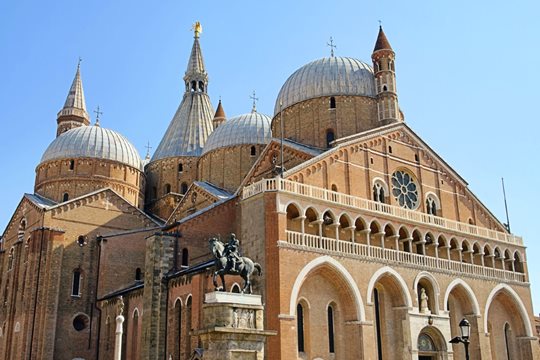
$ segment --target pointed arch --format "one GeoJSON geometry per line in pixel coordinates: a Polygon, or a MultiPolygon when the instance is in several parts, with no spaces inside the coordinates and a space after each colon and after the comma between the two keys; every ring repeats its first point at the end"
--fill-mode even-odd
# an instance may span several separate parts
{"type": "Polygon", "coordinates": [[[452,281],[448,286],[445,293],[444,302],[444,309],[448,311],[449,310],[447,306],[449,297],[451,292],[455,287],[460,286],[464,289],[468,296],[472,306],[474,315],[479,316],[480,314],[480,309],[478,301],[476,296],[474,292],[470,286],[463,280],[458,278],[452,281]]]}
{"type": "Polygon", "coordinates": [[[510,286],[506,284],[499,284],[495,286],[489,295],[486,304],[484,312],[484,330],[487,335],[488,331],[488,316],[490,307],[492,302],[497,294],[501,292],[505,292],[514,301],[517,308],[521,317],[527,336],[533,336],[533,333],[530,319],[527,313],[527,311],[521,299],[517,293],[510,286]]]}
{"type": "Polygon", "coordinates": [[[353,277],[341,263],[329,256],[321,256],[311,261],[299,272],[293,285],[290,298],[289,315],[291,316],[295,316],[298,298],[302,285],[311,271],[319,267],[324,265],[328,266],[337,272],[345,282],[351,292],[356,308],[357,318],[361,321],[365,321],[365,310],[359,289],[353,277]]]}
{"type": "Polygon", "coordinates": [[[376,271],[372,276],[369,282],[367,292],[367,304],[372,306],[372,301],[371,301],[375,285],[379,279],[386,275],[393,277],[397,282],[401,288],[406,304],[410,308],[412,308],[412,299],[406,283],[399,273],[395,270],[387,266],[386,266],[376,271]]]}

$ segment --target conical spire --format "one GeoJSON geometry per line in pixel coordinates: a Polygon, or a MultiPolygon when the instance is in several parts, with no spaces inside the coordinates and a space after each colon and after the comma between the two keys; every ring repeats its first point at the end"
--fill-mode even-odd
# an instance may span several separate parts
{"type": "Polygon", "coordinates": [[[383,30],[382,25],[380,25],[377,40],[374,48],[374,52],[380,50],[392,50],[392,48],[383,30]]]}
{"type": "Polygon", "coordinates": [[[89,125],[89,116],[86,110],[85,100],[80,69],[80,64],[81,60],[79,58],[79,62],[77,66],[77,70],[63,107],[57,115],[57,122],[58,126],[57,131],[57,136],[66,131],[72,128],[84,125],[89,125]]]}
{"type": "Polygon", "coordinates": [[[214,115],[214,111],[207,93],[207,85],[208,77],[205,68],[199,41],[199,34],[203,31],[199,23],[194,24],[194,41],[186,72],[184,78],[186,88],[182,101],[179,107],[152,158],[152,162],[158,160],[169,157],[188,156],[200,156],[204,145],[208,136],[213,130],[213,125],[212,120],[214,115]]]}
{"type": "Polygon", "coordinates": [[[223,108],[221,99],[220,98],[218,105],[215,115],[213,120],[214,130],[224,122],[226,121],[226,115],[223,108]]]}

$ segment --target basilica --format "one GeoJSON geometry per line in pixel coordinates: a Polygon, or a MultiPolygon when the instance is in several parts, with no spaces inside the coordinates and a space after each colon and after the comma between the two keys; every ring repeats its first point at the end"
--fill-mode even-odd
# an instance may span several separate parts
{"type": "MultiPolygon", "coordinates": [[[[277,95],[273,114],[260,114],[255,105],[244,114],[228,116],[220,99],[215,109],[208,94],[209,78],[201,47],[201,28],[197,25],[183,80],[181,101],[155,152],[143,159],[125,136],[99,125],[99,116],[92,124],[85,103],[81,70],[78,66],[64,105],[57,115],[57,132],[36,167],[34,192],[23,195],[0,239],[0,359],[164,359],[177,360],[208,359],[212,341],[205,332],[203,310],[209,294],[214,292],[214,259],[208,240],[238,240],[242,255],[261,265],[262,274],[252,276],[253,293],[261,296],[264,314],[232,325],[247,338],[254,335],[255,327],[267,330],[263,356],[246,342],[238,342],[239,350],[222,359],[321,360],[465,359],[465,346],[449,340],[461,335],[460,326],[464,319],[470,324],[469,351],[471,359],[540,359],[540,349],[533,313],[525,243],[492,214],[468,188],[467,182],[408,126],[398,100],[395,53],[381,26],[377,34],[370,62],[334,55],[309,62],[290,75],[277,95]],[[118,332],[117,321],[120,313],[124,317],[118,332]]],[[[227,277],[227,291],[241,298],[245,286],[241,277],[227,277]]]]}

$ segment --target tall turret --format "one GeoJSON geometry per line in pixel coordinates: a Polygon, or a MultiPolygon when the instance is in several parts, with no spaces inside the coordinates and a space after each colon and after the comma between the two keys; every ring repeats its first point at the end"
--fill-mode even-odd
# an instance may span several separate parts
{"type": "Polygon", "coordinates": [[[199,40],[202,29],[198,21],[194,26],[194,40],[184,79],[185,91],[181,102],[162,139],[149,163],[146,167],[147,179],[147,209],[162,218],[167,218],[176,204],[192,182],[196,180],[197,170],[197,161],[202,151],[208,137],[213,130],[214,111],[207,92],[208,76],[205,67],[199,40]]]}
{"type": "Polygon", "coordinates": [[[395,54],[387,39],[381,26],[380,26],[377,39],[372,56],[376,88],[378,121],[384,124],[402,120],[399,109],[398,102],[395,73],[395,54]]]}
{"type": "Polygon", "coordinates": [[[86,108],[85,100],[80,70],[80,60],[79,62],[76,73],[64,105],[57,115],[57,136],[75,127],[86,126],[90,124],[89,117],[86,108]]]}

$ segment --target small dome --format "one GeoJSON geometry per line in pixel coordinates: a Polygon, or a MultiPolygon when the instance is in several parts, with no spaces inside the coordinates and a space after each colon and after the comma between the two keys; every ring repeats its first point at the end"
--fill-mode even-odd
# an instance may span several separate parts
{"type": "Polygon", "coordinates": [[[48,147],[42,157],[41,163],[57,159],[76,158],[95,158],[116,161],[130,166],[142,171],[141,160],[139,154],[135,148],[125,137],[114,131],[97,126],[80,126],[72,129],[58,136],[48,147]]]}
{"type": "Polygon", "coordinates": [[[282,110],[296,103],[306,100],[323,96],[346,95],[367,96],[372,97],[376,96],[375,84],[373,70],[371,66],[357,59],[346,57],[330,57],[316,60],[309,63],[296,70],[286,81],[282,87],[277,98],[275,106],[274,115],[280,112],[280,101],[282,101],[282,110]]]}
{"type": "Polygon", "coordinates": [[[211,133],[207,140],[202,155],[216,149],[235,145],[248,144],[267,144],[272,137],[270,125],[271,119],[269,116],[257,112],[253,112],[237,116],[225,122],[211,133]]]}

